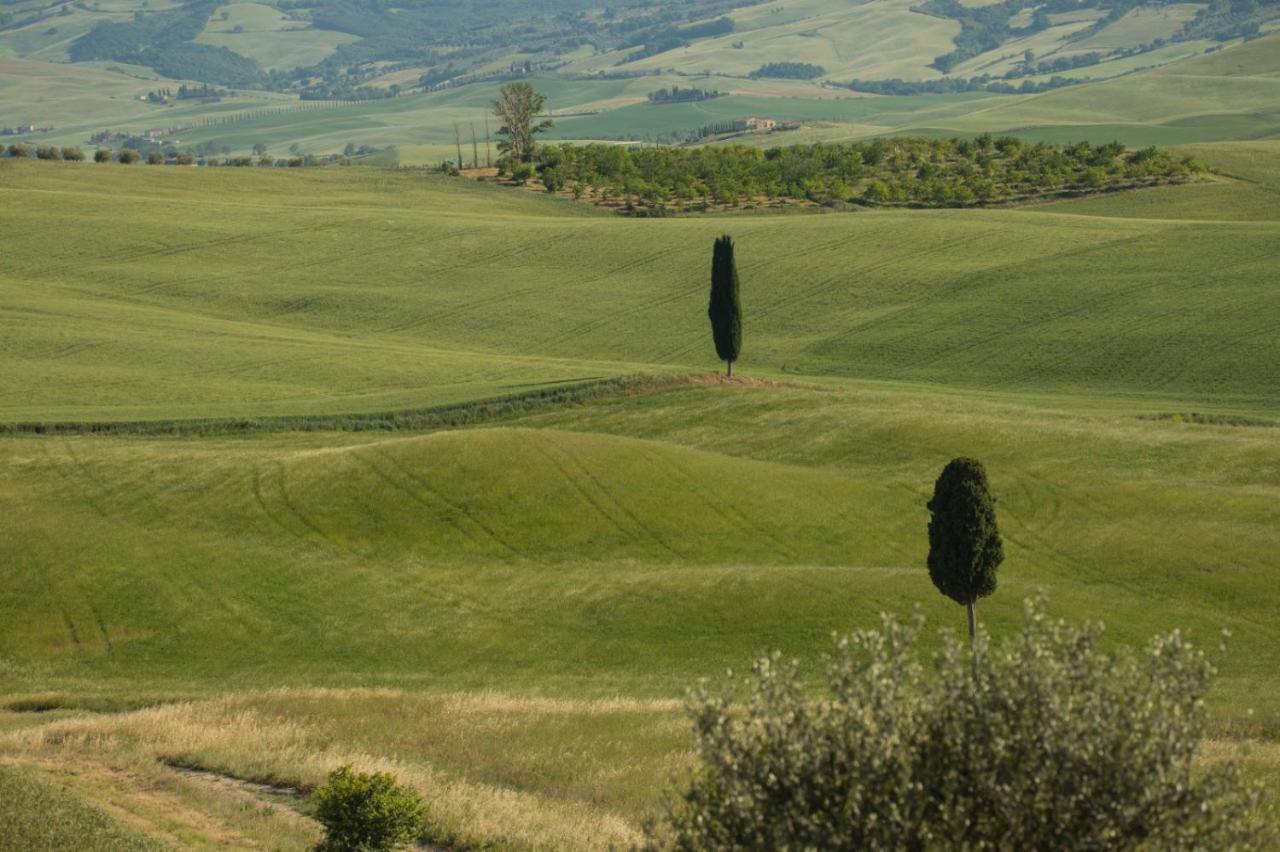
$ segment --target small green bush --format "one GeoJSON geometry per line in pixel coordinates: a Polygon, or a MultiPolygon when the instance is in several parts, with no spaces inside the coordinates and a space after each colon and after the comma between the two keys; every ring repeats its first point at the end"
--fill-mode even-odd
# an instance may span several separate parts
{"type": "Polygon", "coordinates": [[[93,156],[95,162],[99,163],[110,162],[112,155],[111,151],[108,149],[96,149],[93,156]]]}
{"type": "Polygon", "coordinates": [[[324,852],[353,852],[357,850],[385,850],[415,842],[422,828],[425,807],[414,791],[397,783],[391,774],[354,772],[350,766],[343,766],[331,774],[327,784],[316,791],[317,817],[326,830],[326,838],[318,848],[324,852]]]}
{"type": "Polygon", "coordinates": [[[20,143],[13,143],[8,146],[7,151],[9,156],[13,158],[29,158],[30,154],[30,148],[26,144],[20,143]]]}
{"type": "Polygon", "coordinates": [[[1243,783],[1236,766],[1192,767],[1206,720],[1203,699],[1214,669],[1178,632],[1153,640],[1143,653],[1098,651],[1098,626],[1074,627],[1047,619],[1040,602],[1029,602],[1021,634],[994,650],[982,649],[972,675],[953,634],[947,633],[931,674],[915,649],[923,621],[905,624],[886,616],[881,630],[858,631],[840,642],[826,674],[827,694],[818,700],[806,688],[795,663],[785,664],[776,656],[759,659],[743,706],[699,689],[691,703],[701,760],[688,788],[668,803],[666,823],[650,835],[654,845],[685,849],[811,849],[840,850],[957,849],[1168,850],[1255,848],[1260,791],[1243,783]]]}
{"type": "Polygon", "coordinates": [[[123,149],[118,153],[117,158],[118,162],[122,164],[133,164],[139,161],[140,157],[140,153],[136,150],[130,149],[123,149]]]}
{"type": "Polygon", "coordinates": [[[63,147],[61,150],[62,159],[66,161],[71,161],[75,162],[84,161],[85,157],[84,153],[79,147],[63,147]]]}
{"type": "Polygon", "coordinates": [[[536,172],[534,166],[528,163],[519,163],[513,167],[511,174],[513,180],[523,185],[533,178],[536,172]]]}

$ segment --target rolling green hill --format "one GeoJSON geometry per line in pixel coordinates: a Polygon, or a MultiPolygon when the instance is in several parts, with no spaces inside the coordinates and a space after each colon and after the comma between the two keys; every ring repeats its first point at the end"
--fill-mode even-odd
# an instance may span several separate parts
{"type": "MultiPolygon", "coordinates": [[[[0,162],[8,252],[0,278],[11,369],[4,376],[2,420],[94,420],[381,410],[443,403],[516,390],[530,384],[704,365],[702,255],[723,220],[620,221],[568,202],[412,173],[230,171],[0,162]],[[77,235],[50,245],[47,234],[77,235]]],[[[1015,211],[901,211],[842,216],[749,217],[734,221],[757,328],[747,364],[767,372],[946,383],[971,388],[1081,391],[1154,395],[1251,408],[1270,408],[1280,396],[1278,378],[1263,367],[1274,358],[1276,294],[1264,285],[1273,269],[1277,222],[1270,213],[1256,221],[1115,220],[1015,211]],[[1216,344],[1187,348],[1187,334],[1216,344]]]]}
{"type": "Polygon", "coordinates": [[[935,593],[924,570],[926,497],[941,464],[963,452],[986,460],[1009,556],[982,623],[1001,636],[1017,621],[1021,599],[1043,588],[1056,614],[1107,621],[1107,642],[1129,644],[1177,626],[1206,644],[1230,628],[1205,761],[1239,753],[1253,776],[1280,781],[1275,568],[1280,458],[1280,297],[1272,287],[1280,232],[1274,141],[1190,148],[1223,172],[1214,181],[1013,209],[623,219],[539,194],[408,170],[157,168],[0,161],[0,227],[7,236],[0,278],[0,425],[60,421],[71,433],[0,435],[0,712],[0,788],[46,804],[93,836],[194,848],[309,848],[319,833],[299,795],[344,761],[391,771],[426,795],[434,845],[583,848],[634,843],[669,779],[690,764],[681,690],[771,647],[809,658],[828,648],[831,634],[919,604],[933,625],[962,627],[962,612],[935,593]],[[611,396],[420,431],[288,431],[268,418],[412,410],[639,374],[653,376],[611,396]],[[744,380],[722,383],[704,326],[709,243],[726,230],[736,238],[745,312],[744,380]],[[246,417],[205,435],[91,434],[103,423],[246,417]]]}

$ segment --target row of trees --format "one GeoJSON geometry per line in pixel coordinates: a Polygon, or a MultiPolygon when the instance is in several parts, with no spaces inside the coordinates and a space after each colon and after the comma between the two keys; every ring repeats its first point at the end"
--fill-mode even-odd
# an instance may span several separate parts
{"type": "Polygon", "coordinates": [[[32,157],[43,160],[57,160],[82,161],[86,158],[84,152],[78,147],[60,147],[49,145],[38,145],[34,146],[23,143],[13,143],[3,150],[9,158],[24,159],[32,157]]]}
{"type": "Polygon", "coordinates": [[[804,199],[819,203],[906,204],[922,206],[964,206],[1021,199],[1071,191],[1094,191],[1140,182],[1179,180],[1205,169],[1197,160],[1154,148],[1130,151],[1118,143],[1094,146],[1087,142],[1064,146],[1024,142],[1016,138],[984,135],[974,139],[894,138],[855,143],[830,143],[762,149],[738,145],[694,148],[647,147],[635,148],[605,144],[541,146],[534,154],[534,168],[548,191],[569,190],[594,200],[622,199],[650,206],[697,203],[731,204],[750,199],[804,199]]]}
{"type": "MultiPolygon", "coordinates": [[[[349,162],[334,155],[319,158],[311,155],[278,158],[266,155],[255,156],[243,155],[226,157],[198,156],[190,152],[166,152],[157,148],[144,152],[129,148],[114,150],[106,148],[98,148],[91,154],[95,163],[118,163],[128,165],[143,163],[150,165],[257,167],[285,168],[349,162]]],[[[70,147],[38,146],[34,148],[20,143],[8,146],[5,150],[6,156],[16,159],[30,159],[33,155],[40,160],[86,161],[86,155],[80,148],[70,147]]]]}

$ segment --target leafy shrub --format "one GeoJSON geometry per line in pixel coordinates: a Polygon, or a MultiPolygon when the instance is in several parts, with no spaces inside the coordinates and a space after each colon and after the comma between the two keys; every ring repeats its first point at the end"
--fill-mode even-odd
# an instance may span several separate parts
{"type": "Polygon", "coordinates": [[[535,176],[535,169],[533,165],[529,163],[518,163],[512,169],[511,174],[513,180],[523,185],[535,176]]]}
{"type": "Polygon", "coordinates": [[[110,162],[111,158],[111,151],[108,149],[101,149],[101,148],[94,151],[94,161],[98,163],[110,162]]]}
{"type": "Polygon", "coordinates": [[[1177,632],[1153,640],[1141,655],[1125,650],[1110,656],[1097,650],[1098,626],[1074,627],[1047,619],[1041,602],[1031,601],[1019,636],[990,652],[984,636],[973,675],[953,634],[947,633],[930,675],[915,648],[923,620],[905,624],[886,616],[881,629],[855,632],[840,642],[828,668],[824,700],[807,695],[795,663],[785,664],[776,655],[757,661],[744,707],[698,689],[690,703],[702,762],[686,791],[668,804],[666,824],[653,843],[683,849],[1224,849],[1249,845],[1259,792],[1243,783],[1234,765],[1192,771],[1205,720],[1203,699],[1214,668],[1177,632]]]}
{"type": "Polygon", "coordinates": [[[45,145],[41,145],[36,147],[36,155],[38,159],[45,160],[57,160],[61,158],[60,150],[55,146],[45,145]]]}
{"type": "Polygon", "coordinates": [[[61,152],[62,160],[78,162],[84,161],[85,157],[84,153],[79,147],[62,147],[61,152]]]}
{"type": "Polygon", "coordinates": [[[344,766],[331,773],[327,784],[316,791],[317,817],[326,830],[326,837],[319,848],[328,852],[347,852],[351,850],[385,850],[413,842],[421,830],[424,812],[423,803],[414,791],[398,784],[388,773],[355,773],[350,766],[344,766]]]}
{"type": "Polygon", "coordinates": [[[29,158],[30,154],[30,148],[26,144],[18,143],[8,145],[7,152],[10,157],[17,158],[29,158]]]}
{"type": "Polygon", "coordinates": [[[117,160],[122,164],[132,164],[138,162],[140,155],[138,151],[131,149],[122,149],[117,156],[117,160]]]}
{"type": "Polygon", "coordinates": [[[149,165],[163,165],[165,162],[165,157],[163,153],[157,150],[153,150],[147,154],[146,161],[149,165]]]}

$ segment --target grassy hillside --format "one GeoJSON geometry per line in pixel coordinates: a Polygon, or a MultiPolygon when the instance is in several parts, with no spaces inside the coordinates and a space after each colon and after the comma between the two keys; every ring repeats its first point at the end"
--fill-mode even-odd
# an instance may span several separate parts
{"type": "MultiPolygon", "coordinates": [[[[1277,719],[1271,566],[1277,493],[1275,428],[1206,427],[1144,420],[1060,398],[1052,409],[964,396],[839,383],[813,387],[681,388],[477,430],[391,437],[315,435],[245,439],[15,438],[4,440],[0,491],[23,512],[7,517],[0,684],[27,705],[60,708],[47,719],[20,713],[0,749],[62,782],[73,770],[90,802],[109,794],[103,764],[133,788],[146,779],[194,830],[244,836],[246,814],[156,760],[295,786],[314,785],[339,761],[390,769],[426,793],[437,820],[434,839],[593,847],[601,836],[630,841],[669,777],[688,761],[676,696],[690,680],[739,666],[765,646],[809,657],[829,647],[829,634],[920,603],[932,624],[960,627],[963,615],[934,592],[923,569],[923,502],[938,466],[956,452],[977,452],[992,469],[1009,556],[997,596],[982,605],[983,622],[998,635],[1013,628],[1021,597],[1045,588],[1058,614],[1105,619],[1110,642],[1135,642],[1176,625],[1209,642],[1223,626],[1235,634],[1213,702],[1216,755],[1233,751],[1231,736],[1274,737],[1277,719]],[[177,697],[198,702],[116,715],[76,712],[77,705],[111,709],[177,697]]],[[[153,801],[129,805],[152,836],[173,837],[153,801]]],[[[290,849],[289,808],[279,808],[256,826],[290,849]]],[[[1275,746],[1262,745],[1250,757],[1258,773],[1277,773],[1275,746]]]]}
{"type": "Polygon", "coordinates": [[[1272,284],[1280,227],[1273,142],[1195,147],[1225,174],[1213,182],[1004,211],[910,211],[628,220],[537,194],[411,171],[191,169],[0,161],[0,225],[7,237],[0,277],[0,423],[325,414],[419,408],[639,372],[666,377],[614,397],[430,432],[230,432],[201,436],[0,434],[0,622],[0,787],[103,838],[195,848],[308,848],[319,835],[304,794],[341,762],[392,771],[427,797],[433,845],[584,848],[636,842],[663,789],[690,761],[682,688],[772,647],[810,659],[828,648],[831,634],[919,604],[933,626],[963,627],[962,611],[936,594],[924,570],[926,498],[940,466],[962,452],[987,461],[1008,553],[997,594],[979,608],[994,635],[1009,633],[1024,597],[1044,588],[1057,615],[1106,621],[1108,643],[1134,643],[1177,626],[1208,645],[1231,629],[1204,759],[1245,756],[1251,775],[1280,782],[1275,573],[1280,457],[1279,299],[1272,284]],[[744,383],[675,379],[716,368],[705,324],[707,248],[725,230],[736,238],[745,312],[744,383]]]}
{"type": "MultiPolygon", "coordinates": [[[[10,361],[0,414],[6,421],[158,418],[417,407],[503,393],[535,383],[711,365],[704,333],[703,254],[725,220],[625,221],[541,196],[408,173],[226,171],[8,162],[0,164],[8,252],[0,280],[10,361]],[[50,246],[48,234],[76,234],[50,246]]],[[[1265,367],[1275,358],[1276,293],[1267,287],[1279,222],[1113,220],[1015,211],[899,211],[840,216],[751,217],[734,220],[752,323],[745,363],[751,370],[945,383],[970,388],[1083,391],[1185,398],[1204,404],[1270,409],[1280,395],[1279,379],[1265,367]],[[1188,334],[1216,345],[1186,346],[1188,334]]]]}

